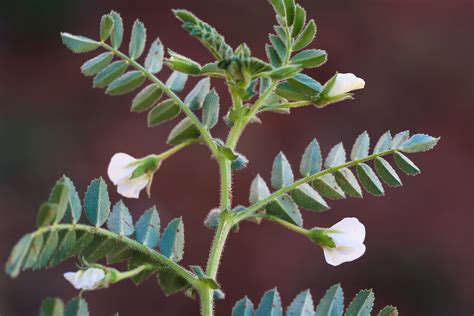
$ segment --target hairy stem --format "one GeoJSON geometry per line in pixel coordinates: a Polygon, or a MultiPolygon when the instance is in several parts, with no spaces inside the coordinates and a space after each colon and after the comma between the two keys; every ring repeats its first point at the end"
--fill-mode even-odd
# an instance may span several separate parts
{"type": "Polygon", "coordinates": [[[180,108],[191,120],[193,124],[197,127],[201,134],[201,136],[213,154],[217,156],[219,152],[217,147],[215,143],[213,142],[213,138],[210,134],[209,130],[205,128],[199,119],[185,103],[169,88],[160,80],[153,74],[141,65],[127,56],[127,55],[113,48],[106,43],[100,42],[99,44],[105,49],[110,51],[120,58],[128,62],[132,66],[143,73],[148,79],[160,87],[165,94],[176,102],[180,108]]]}

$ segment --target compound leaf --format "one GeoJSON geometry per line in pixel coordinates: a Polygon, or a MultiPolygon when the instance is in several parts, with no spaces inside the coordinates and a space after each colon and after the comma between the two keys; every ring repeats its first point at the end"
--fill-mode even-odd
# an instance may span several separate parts
{"type": "Polygon", "coordinates": [[[293,183],[294,181],[294,177],[293,172],[289,163],[285,155],[281,151],[275,158],[273,164],[271,176],[271,184],[274,189],[280,189],[293,183]]]}
{"type": "Polygon", "coordinates": [[[256,311],[256,316],[280,316],[283,314],[283,310],[280,296],[276,288],[266,292],[262,297],[256,311]]]}
{"type": "Polygon", "coordinates": [[[350,304],[347,309],[345,315],[350,316],[370,316],[374,303],[374,293],[370,290],[361,290],[356,296],[350,304]]]}
{"type": "Polygon", "coordinates": [[[131,236],[134,232],[134,227],[132,218],[128,209],[121,199],[113,206],[112,211],[109,218],[107,222],[107,226],[109,230],[123,236],[131,236]]]}
{"type": "Polygon", "coordinates": [[[319,303],[316,310],[316,316],[342,316],[343,312],[343,303],[344,299],[343,295],[343,291],[339,283],[329,288],[319,303]]]}
{"type": "Polygon", "coordinates": [[[358,160],[367,157],[369,152],[370,140],[368,133],[365,130],[363,133],[359,135],[354,144],[352,148],[351,155],[351,160],[358,160]]]}
{"type": "Polygon", "coordinates": [[[129,45],[129,53],[131,60],[135,60],[141,56],[145,48],[146,40],[146,29],[144,25],[141,21],[137,20],[136,20],[133,25],[130,42],[129,45]]]}
{"type": "Polygon", "coordinates": [[[176,262],[178,262],[182,260],[184,252],[184,225],[181,217],[174,219],[168,224],[163,233],[160,242],[160,251],[164,256],[169,258],[176,262]]]}
{"type": "Polygon", "coordinates": [[[287,309],[286,316],[314,316],[315,314],[313,300],[309,289],[298,294],[292,302],[287,309]]]}
{"type": "Polygon", "coordinates": [[[110,212],[110,208],[111,204],[109,198],[107,186],[104,180],[100,176],[100,178],[93,180],[87,189],[84,202],[85,210],[87,216],[92,225],[99,227],[103,225],[106,221],[108,217],[110,212]]]}
{"type": "Polygon", "coordinates": [[[136,240],[141,243],[150,248],[154,248],[158,245],[160,237],[160,219],[157,211],[155,207],[153,207],[148,210],[144,212],[135,225],[136,236],[136,240]]]}

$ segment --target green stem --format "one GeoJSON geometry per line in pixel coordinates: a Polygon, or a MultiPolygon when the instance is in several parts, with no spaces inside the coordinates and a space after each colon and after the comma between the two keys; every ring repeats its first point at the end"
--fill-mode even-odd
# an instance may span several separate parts
{"type": "Polygon", "coordinates": [[[342,169],[351,167],[370,160],[396,152],[399,149],[392,149],[387,151],[371,155],[364,158],[358,160],[354,160],[341,165],[329,168],[312,175],[302,178],[288,186],[282,188],[269,195],[268,197],[255,203],[249,207],[244,211],[237,214],[234,219],[237,223],[247,218],[252,216],[255,212],[263,208],[267,204],[273,201],[279,197],[295,189],[299,186],[306,183],[313,181],[318,178],[326,174],[332,173],[342,169]]]}
{"type": "Polygon", "coordinates": [[[156,155],[156,158],[160,159],[160,161],[162,161],[166,159],[185,148],[186,147],[196,142],[195,140],[191,140],[191,141],[184,142],[171,148],[164,152],[160,154],[156,155]]]}
{"type": "Polygon", "coordinates": [[[301,234],[305,236],[308,236],[308,229],[303,228],[276,217],[274,216],[263,214],[261,217],[264,219],[274,222],[283,226],[289,230],[301,234]]]}
{"type": "Polygon", "coordinates": [[[116,283],[125,279],[128,279],[133,277],[141,273],[142,271],[150,269],[154,269],[152,265],[144,264],[146,265],[142,265],[134,269],[128,271],[122,272],[119,273],[119,277],[116,279],[114,283],[116,283]]]}
{"type": "Polygon", "coordinates": [[[213,141],[213,137],[210,135],[209,130],[205,128],[201,122],[188,106],[169,88],[160,80],[153,74],[141,65],[127,56],[127,55],[113,48],[106,43],[100,42],[99,44],[105,49],[110,51],[120,58],[128,62],[132,66],[143,73],[147,78],[158,86],[162,89],[162,91],[177,103],[180,108],[191,120],[193,124],[197,127],[200,132],[203,139],[206,143],[213,154],[217,156],[219,152],[217,147],[213,141]]]}

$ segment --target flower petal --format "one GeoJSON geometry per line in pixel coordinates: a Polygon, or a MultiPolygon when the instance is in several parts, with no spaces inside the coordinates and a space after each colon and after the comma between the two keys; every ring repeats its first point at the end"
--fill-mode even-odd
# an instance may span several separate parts
{"type": "Polygon", "coordinates": [[[357,218],[353,217],[348,217],[350,218],[345,218],[333,225],[330,229],[339,232],[337,233],[329,233],[330,237],[337,240],[343,238],[337,235],[344,234],[344,240],[348,239],[352,240],[356,243],[363,243],[365,239],[365,227],[357,218]]]}
{"type": "Polygon", "coordinates": [[[111,159],[110,163],[109,163],[107,172],[110,179],[115,185],[123,179],[128,179],[132,175],[134,168],[133,164],[137,159],[127,154],[123,153],[116,153],[111,159]]]}
{"type": "Polygon", "coordinates": [[[337,266],[343,263],[353,261],[361,257],[365,252],[366,248],[364,244],[360,244],[356,246],[348,248],[349,247],[343,247],[343,249],[333,248],[323,248],[325,259],[327,263],[333,266],[337,266]]]}
{"type": "Polygon", "coordinates": [[[337,73],[336,79],[332,88],[328,93],[328,97],[333,97],[350,92],[351,91],[364,88],[365,86],[365,81],[362,79],[357,77],[351,73],[337,73]]]}
{"type": "Polygon", "coordinates": [[[121,195],[128,198],[139,198],[140,192],[142,190],[148,185],[149,179],[148,175],[143,175],[143,176],[133,179],[127,179],[117,184],[117,192],[121,195]]]}

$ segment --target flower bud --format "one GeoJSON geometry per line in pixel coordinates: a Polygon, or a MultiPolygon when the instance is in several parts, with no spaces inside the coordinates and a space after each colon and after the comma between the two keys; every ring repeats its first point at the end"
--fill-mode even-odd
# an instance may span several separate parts
{"type": "Polygon", "coordinates": [[[208,214],[205,220],[204,221],[204,226],[212,230],[213,230],[217,229],[219,222],[219,218],[221,211],[219,208],[213,208],[208,214]]]}
{"type": "Polygon", "coordinates": [[[200,73],[201,71],[201,65],[196,62],[190,59],[189,58],[169,50],[170,57],[166,62],[173,70],[181,72],[187,74],[196,75],[200,73]]]}

